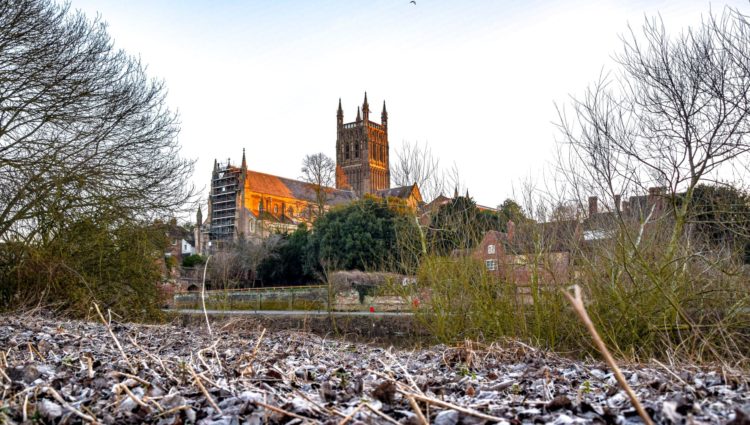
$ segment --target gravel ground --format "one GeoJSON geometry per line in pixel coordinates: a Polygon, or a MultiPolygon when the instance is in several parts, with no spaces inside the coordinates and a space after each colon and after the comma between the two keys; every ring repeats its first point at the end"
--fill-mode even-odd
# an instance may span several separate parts
{"type": "MultiPolygon", "coordinates": [[[[569,360],[514,342],[488,346],[468,343],[458,347],[437,346],[418,350],[389,349],[290,331],[265,332],[246,320],[215,323],[212,336],[203,328],[94,323],[56,319],[40,316],[0,316],[0,424],[29,422],[56,423],[100,422],[105,423],[211,424],[322,423],[434,423],[440,425],[494,423],[516,424],[641,423],[625,394],[603,364],[569,360]]],[[[745,374],[718,369],[653,364],[623,367],[629,381],[656,423],[711,423],[750,424],[750,392],[745,374]]]]}

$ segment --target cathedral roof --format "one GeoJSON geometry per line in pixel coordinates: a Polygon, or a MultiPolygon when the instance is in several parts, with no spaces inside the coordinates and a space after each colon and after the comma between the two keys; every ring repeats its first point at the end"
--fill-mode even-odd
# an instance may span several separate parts
{"type": "MultiPolygon", "coordinates": [[[[313,184],[291,179],[254,171],[247,169],[247,183],[249,190],[264,194],[297,199],[313,203],[317,202],[317,186],[313,184]]],[[[328,187],[323,188],[327,195],[326,200],[326,204],[333,206],[350,202],[356,199],[356,195],[351,191],[337,189],[328,187]]]]}
{"type": "Polygon", "coordinates": [[[408,186],[397,187],[386,189],[384,189],[377,191],[377,195],[384,198],[394,197],[396,198],[407,199],[411,194],[414,188],[414,185],[410,185],[408,186]]]}

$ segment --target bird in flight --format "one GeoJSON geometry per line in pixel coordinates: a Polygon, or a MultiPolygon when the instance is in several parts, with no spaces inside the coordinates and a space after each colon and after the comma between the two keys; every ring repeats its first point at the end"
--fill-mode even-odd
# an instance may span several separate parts
{"type": "Polygon", "coordinates": [[[411,0],[410,3],[416,5],[416,1],[415,0],[411,0]]]}

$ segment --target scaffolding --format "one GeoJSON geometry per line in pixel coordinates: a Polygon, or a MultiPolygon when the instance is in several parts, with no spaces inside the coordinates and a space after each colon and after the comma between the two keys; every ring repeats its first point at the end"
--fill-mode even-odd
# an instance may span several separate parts
{"type": "Polygon", "coordinates": [[[210,198],[211,205],[210,214],[210,229],[208,229],[209,241],[231,241],[236,233],[237,209],[240,184],[240,170],[227,163],[225,167],[221,168],[215,172],[212,180],[210,198]]]}

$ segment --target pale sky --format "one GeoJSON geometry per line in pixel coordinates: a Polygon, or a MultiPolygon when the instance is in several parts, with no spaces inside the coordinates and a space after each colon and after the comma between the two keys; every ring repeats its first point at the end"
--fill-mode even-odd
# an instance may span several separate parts
{"type": "MultiPolygon", "coordinates": [[[[98,12],[106,22],[117,47],[141,58],[151,76],[167,81],[169,106],[179,112],[184,156],[197,159],[194,183],[207,195],[214,158],[239,164],[242,150],[246,148],[249,169],[298,179],[303,155],[320,152],[335,158],[337,99],[342,98],[345,122],[352,122],[367,90],[373,120],[379,122],[383,99],[388,103],[391,158],[403,141],[428,143],[446,167],[457,163],[462,181],[479,204],[494,206],[513,195],[513,186],[528,176],[538,178],[552,159],[557,134],[553,123],[556,119],[555,102],[565,102],[569,95],[581,93],[605,69],[612,69],[612,54],[620,50],[619,35],[626,31],[628,23],[639,27],[645,15],[660,13],[670,28],[697,25],[710,8],[718,11],[727,3],[692,0],[672,1],[542,1],[418,0],[415,6],[407,0],[354,0],[242,1],[72,0],[71,5],[92,17],[98,12]]],[[[727,4],[749,10],[747,1],[735,1],[727,4]]]]}

